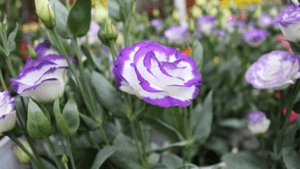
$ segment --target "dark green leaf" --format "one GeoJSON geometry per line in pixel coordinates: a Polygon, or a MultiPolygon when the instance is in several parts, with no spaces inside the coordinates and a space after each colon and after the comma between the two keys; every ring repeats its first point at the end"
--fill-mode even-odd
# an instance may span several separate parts
{"type": "Polygon", "coordinates": [[[282,154],[283,160],[287,168],[288,169],[299,169],[300,167],[300,160],[299,155],[297,155],[296,151],[291,147],[286,147],[282,149],[282,154]]]}
{"type": "MultiPolygon", "coordinates": [[[[172,169],[170,168],[175,169],[181,167],[183,163],[183,159],[178,156],[174,154],[166,154],[164,155],[163,155],[161,163],[165,165],[168,169],[172,169]]],[[[187,162],[186,164],[188,164],[187,162]]]]}
{"type": "Polygon", "coordinates": [[[194,54],[194,60],[196,61],[197,65],[197,70],[201,69],[202,68],[203,60],[203,47],[200,42],[201,41],[197,41],[196,44],[196,48],[194,54]]]}
{"type": "Polygon", "coordinates": [[[78,128],[80,123],[79,118],[79,114],[76,103],[73,97],[73,95],[72,94],[69,98],[69,99],[63,110],[63,111],[62,115],[72,135],[76,132],[78,128]]]}
{"type": "Polygon", "coordinates": [[[183,147],[188,145],[193,141],[181,141],[183,142],[179,142],[171,144],[167,146],[165,146],[158,148],[150,150],[148,153],[157,152],[162,152],[170,149],[176,147],[183,147]]]}
{"type": "Polygon", "coordinates": [[[224,161],[229,169],[267,169],[268,167],[267,163],[262,160],[264,159],[259,156],[250,152],[239,152],[234,154],[232,153],[226,154],[222,156],[222,161],[224,161]]]}
{"type": "Polygon", "coordinates": [[[283,134],[283,138],[282,147],[288,147],[293,145],[295,140],[295,136],[296,132],[300,127],[297,123],[293,123],[289,125],[286,129],[283,134]]]}
{"type": "Polygon", "coordinates": [[[225,127],[236,129],[241,129],[246,127],[247,125],[247,121],[244,119],[240,119],[242,120],[234,118],[233,118],[230,118],[222,120],[219,124],[220,126],[225,127]]]}
{"type": "Polygon", "coordinates": [[[94,91],[96,94],[97,98],[101,105],[102,105],[110,111],[115,115],[121,117],[126,117],[126,116],[122,109],[122,101],[121,97],[117,91],[107,79],[101,74],[94,71],[93,70],[92,77],[92,84],[94,91]]]}
{"type": "Polygon", "coordinates": [[[33,100],[29,98],[28,110],[27,129],[30,136],[36,139],[42,139],[46,137],[49,137],[53,132],[51,124],[47,117],[42,111],[39,107],[33,100]]]}
{"type": "Polygon", "coordinates": [[[95,130],[100,127],[99,126],[92,118],[91,118],[81,113],[79,113],[79,114],[81,118],[89,129],[91,130],[95,130]]]}
{"type": "Polygon", "coordinates": [[[68,11],[65,7],[60,1],[56,0],[49,0],[49,2],[51,6],[54,11],[56,20],[56,24],[55,28],[58,34],[62,37],[66,39],[67,39],[71,38],[68,36],[69,33],[67,29],[67,21],[69,12],[68,11]]]}
{"type": "Polygon", "coordinates": [[[83,52],[88,59],[89,61],[90,59],[95,66],[100,72],[103,72],[103,68],[101,64],[97,59],[95,56],[95,55],[92,54],[87,47],[88,46],[82,45],[81,48],[83,52]]]}
{"type": "Polygon", "coordinates": [[[196,144],[203,144],[206,140],[210,134],[212,121],[213,114],[212,109],[212,97],[213,93],[211,90],[206,97],[204,101],[203,106],[197,105],[194,110],[193,113],[193,118],[192,122],[193,128],[193,134],[196,144]]]}
{"type": "Polygon", "coordinates": [[[289,41],[291,47],[293,52],[297,55],[300,56],[300,45],[297,44],[293,42],[289,41]]]}
{"type": "Polygon", "coordinates": [[[69,13],[67,22],[69,30],[70,30],[72,34],[76,37],[82,37],[82,36],[86,35],[89,30],[91,22],[91,1],[81,0],[76,0],[69,13]]]}
{"type": "Polygon", "coordinates": [[[120,148],[116,146],[108,146],[106,147],[105,147],[98,152],[93,164],[91,168],[92,169],[99,169],[106,159],[110,157],[113,154],[120,148]]]}
{"type": "Polygon", "coordinates": [[[11,52],[15,50],[16,46],[15,41],[14,42],[18,29],[18,23],[16,23],[16,27],[15,28],[10,34],[8,38],[9,50],[9,52],[11,52]]]}
{"type": "Polygon", "coordinates": [[[125,22],[131,11],[131,4],[132,0],[123,0],[121,1],[120,2],[119,15],[121,20],[124,22],[125,22]]]}
{"type": "Polygon", "coordinates": [[[120,6],[116,0],[109,0],[107,3],[108,10],[109,14],[109,17],[115,20],[116,21],[120,21],[119,10],[120,6]]]}
{"type": "Polygon", "coordinates": [[[55,118],[58,131],[62,133],[62,134],[66,136],[70,136],[72,135],[70,129],[69,130],[68,126],[65,121],[61,113],[59,103],[59,98],[57,98],[54,103],[53,107],[53,111],[55,118]]]}

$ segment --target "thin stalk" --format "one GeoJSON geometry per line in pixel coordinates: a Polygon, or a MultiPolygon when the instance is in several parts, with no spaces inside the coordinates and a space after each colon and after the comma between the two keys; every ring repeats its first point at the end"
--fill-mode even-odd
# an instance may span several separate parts
{"type": "Polygon", "coordinates": [[[145,146],[144,133],[142,127],[142,123],[143,122],[139,121],[139,128],[141,137],[142,149],[144,157],[146,162],[147,168],[149,168],[149,164],[147,159],[146,144],[145,146]]]}
{"type": "Polygon", "coordinates": [[[104,141],[107,146],[111,145],[110,144],[104,129],[102,125],[99,125],[99,129],[103,137],[104,141]]]}
{"type": "Polygon", "coordinates": [[[194,43],[194,37],[192,33],[191,35],[191,51],[190,58],[194,59],[195,46],[194,43]]]}
{"type": "Polygon", "coordinates": [[[91,93],[89,85],[88,85],[84,71],[84,68],[83,63],[81,59],[82,59],[78,45],[77,38],[73,38],[72,41],[75,42],[75,47],[77,58],[78,60],[80,73],[82,77],[83,81],[84,84],[88,94],[89,99],[90,97],[91,104],[95,114],[95,116],[97,111],[94,100],[92,96],[92,93],[91,93]]]}
{"type": "Polygon", "coordinates": [[[109,40],[110,48],[113,58],[114,63],[115,62],[117,58],[118,54],[115,47],[115,44],[113,40],[109,40]]]}
{"type": "Polygon", "coordinates": [[[70,9],[70,1],[68,0],[66,0],[66,4],[68,12],[70,9]]]}
{"type": "Polygon", "coordinates": [[[129,37],[130,39],[129,31],[129,27],[126,21],[124,24],[124,28],[125,28],[123,32],[124,36],[125,47],[130,47],[130,41],[129,37]]]}
{"type": "Polygon", "coordinates": [[[34,144],[31,138],[28,134],[29,133],[24,132],[26,133],[24,134],[27,141],[33,152],[35,157],[36,157],[36,159],[38,162],[39,163],[43,164],[40,157],[39,153],[38,153],[34,144]]]}
{"type": "Polygon", "coordinates": [[[101,149],[99,146],[90,135],[90,133],[89,132],[85,132],[86,135],[88,139],[92,144],[93,145],[95,146],[98,151],[101,149]]]}
{"type": "Polygon", "coordinates": [[[46,138],[45,139],[47,144],[49,148],[54,160],[56,164],[59,169],[62,169],[54,153],[54,150],[51,142],[48,137],[46,138]]]}
{"type": "MultiPolygon", "coordinates": [[[[1,69],[0,70],[0,78],[2,86],[2,87],[4,90],[8,90],[5,83],[1,69]]],[[[5,57],[5,56],[4,55],[4,57],[5,57]]]]}
{"type": "Polygon", "coordinates": [[[142,150],[140,148],[136,134],[135,129],[135,127],[133,121],[130,122],[132,132],[135,142],[136,146],[138,150],[139,156],[141,161],[144,166],[147,166],[147,164],[144,160],[142,150]]]}
{"type": "Polygon", "coordinates": [[[68,153],[70,157],[72,168],[72,169],[76,169],[75,163],[74,160],[71,149],[71,145],[69,139],[69,137],[66,137],[66,141],[68,153]]]}
{"type": "Polygon", "coordinates": [[[13,67],[11,61],[9,57],[4,56],[6,62],[9,70],[12,77],[15,78],[17,77],[13,67]]]}
{"type": "Polygon", "coordinates": [[[13,134],[9,132],[10,133],[5,134],[13,141],[25,152],[36,165],[38,168],[43,169],[44,167],[42,163],[37,162],[37,161],[34,157],[23,145],[13,134]]]}
{"type": "Polygon", "coordinates": [[[51,30],[52,31],[50,32],[54,35],[56,43],[57,43],[59,47],[63,52],[63,54],[68,64],[68,66],[70,69],[72,73],[75,78],[77,84],[82,97],[82,99],[86,106],[89,113],[93,116],[94,116],[94,112],[93,111],[88,103],[87,99],[84,92],[82,85],[77,75],[73,66],[70,61],[69,57],[68,57],[66,52],[62,44],[59,39],[59,38],[55,29],[51,30]]]}

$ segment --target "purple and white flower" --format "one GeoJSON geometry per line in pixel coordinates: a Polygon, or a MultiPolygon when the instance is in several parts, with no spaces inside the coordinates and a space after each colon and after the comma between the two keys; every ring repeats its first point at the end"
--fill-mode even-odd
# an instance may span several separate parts
{"type": "Polygon", "coordinates": [[[163,21],[160,19],[154,19],[151,21],[151,25],[158,31],[161,31],[163,28],[163,21]]]}
{"type": "Polygon", "coordinates": [[[275,23],[275,19],[272,17],[268,15],[264,14],[262,15],[258,18],[257,23],[259,26],[260,27],[264,29],[266,29],[272,27],[275,23]]]}
{"type": "MultiPolygon", "coordinates": [[[[57,97],[61,97],[64,91],[65,86],[67,81],[67,77],[66,75],[68,68],[67,62],[63,56],[59,56],[55,54],[50,54],[46,56],[42,55],[38,55],[38,59],[34,60],[29,57],[20,74],[17,78],[10,78],[9,80],[15,83],[12,87],[13,90],[22,96],[28,96],[40,102],[47,102],[55,100],[57,97]]],[[[71,63],[74,63],[75,61],[71,59],[71,63]]]]}
{"type": "Polygon", "coordinates": [[[183,107],[190,105],[192,103],[190,100],[195,98],[199,94],[199,89],[202,84],[202,77],[200,73],[196,71],[196,62],[182,52],[178,51],[174,48],[167,47],[150,41],[143,41],[135,44],[130,48],[123,49],[119,55],[115,63],[115,67],[113,71],[118,88],[123,91],[135,95],[149,103],[155,105],[162,107],[178,106],[183,107]]]}
{"type": "Polygon", "coordinates": [[[209,16],[201,16],[203,17],[199,17],[197,20],[197,24],[198,26],[204,34],[208,36],[212,34],[213,30],[214,30],[217,19],[215,17],[209,16]]]}
{"type": "Polygon", "coordinates": [[[297,55],[284,51],[274,51],[264,55],[256,62],[250,66],[246,73],[246,81],[251,84],[252,84],[254,88],[261,89],[265,89],[282,90],[287,88],[290,84],[294,84],[295,79],[300,78],[300,59],[297,55]]]}
{"type": "Polygon", "coordinates": [[[300,42],[300,6],[293,5],[289,5],[291,6],[286,7],[283,12],[282,12],[277,16],[276,21],[277,26],[278,26],[287,40],[297,43],[300,42]]]}
{"type": "Polygon", "coordinates": [[[165,38],[169,39],[168,40],[168,43],[178,45],[182,45],[186,43],[189,43],[191,37],[188,28],[180,26],[175,26],[168,28],[164,33],[165,38]]]}
{"type": "Polygon", "coordinates": [[[14,128],[16,120],[16,112],[12,109],[14,109],[14,104],[15,98],[10,96],[10,94],[9,92],[5,90],[6,91],[0,92],[0,136],[2,136],[2,133],[6,132],[14,128]]]}
{"type": "Polygon", "coordinates": [[[246,43],[253,47],[257,47],[261,45],[267,38],[268,36],[268,32],[266,30],[262,29],[251,29],[244,33],[244,34],[242,38],[246,43]]]}
{"type": "Polygon", "coordinates": [[[245,22],[241,20],[228,20],[226,24],[226,30],[230,33],[232,33],[236,31],[239,33],[244,33],[246,30],[247,26],[245,22]]]}
{"type": "Polygon", "coordinates": [[[259,111],[255,111],[250,113],[247,118],[248,122],[248,128],[253,135],[262,134],[266,132],[269,128],[271,122],[266,116],[263,112],[259,111]]]}
{"type": "Polygon", "coordinates": [[[100,28],[100,27],[95,20],[92,20],[91,23],[90,28],[86,36],[79,38],[78,41],[79,45],[86,42],[87,37],[88,38],[88,42],[89,44],[93,44],[100,43],[100,40],[98,39],[98,35],[97,35],[100,28]]]}

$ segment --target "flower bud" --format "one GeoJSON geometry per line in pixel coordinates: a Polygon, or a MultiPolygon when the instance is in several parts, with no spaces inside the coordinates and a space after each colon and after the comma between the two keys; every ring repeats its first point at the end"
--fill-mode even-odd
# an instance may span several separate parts
{"type": "Polygon", "coordinates": [[[67,165],[68,161],[68,157],[64,154],[63,153],[62,159],[61,159],[63,163],[66,163],[67,165]]]}
{"type": "Polygon", "coordinates": [[[178,20],[179,18],[178,11],[176,10],[174,10],[172,14],[172,16],[174,20],[178,20]]]}
{"type": "Polygon", "coordinates": [[[34,60],[38,59],[37,58],[37,55],[34,49],[31,45],[28,45],[28,53],[30,57],[34,60]]]}
{"type": "Polygon", "coordinates": [[[253,135],[262,134],[266,132],[269,128],[271,120],[270,122],[270,120],[266,118],[266,116],[263,112],[257,111],[253,112],[251,112],[248,116],[248,128],[253,135]]]}
{"type": "Polygon", "coordinates": [[[153,12],[153,16],[155,17],[159,17],[160,13],[159,9],[154,9],[153,12]]]}
{"type": "Polygon", "coordinates": [[[257,19],[262,15],[262,6],[260,5],[258,5],[256,10],[254,14],[254,18],[257,19]]]}
{"type": "Polygon", "coordinates": [[[116,41],[116,43],[118,46],[122,46],[124,43],[124,37],[122,33],[120,33],[116,41]]]}
{"type": "Polygon", "coordinates": [[[199,5],[205,5],[206,4],[206,0],[196,0],[196,3],[199,5]]]}
{"type": "MultiPolygon", "coordinates": [[[[30,164],[31,160],[29,156],[18,146],[17,145],[13,147],[14,154],[16,155],[20,162],[20,163],[25,164],[30,164]]],[[[23,146],[27,149],[30,154],[33,154],[32,150],[28,143],[29,142],[24,141],[26,140],[20,139],[19,141],[21,142],[23,146]]]]}
{"type": "Polygon", "coordinates": [[[211,16],[216,16],[218,13],[218,11],[216,7],[213,7],[209,9],[208,14],[211,16]]]}
{"type": "Polygon", "coordinates": [[[109,18],[107,18],[105,22],[105,29],[104,27],[105,34],[107,39],[111,39],[116,40],[117,37],[116,32],[114,26],[109,18]]]}
{"type": "Polygon", "coordinates": [[[95,9],[95,18],[98,24],[101,25],[103,20],[107,18],[108,18],[108,14],[107,9],[104,8],[100,3],[101,2],[96,2],[95,9]]]}
{"type": "Polygon", "coordinates": [[[191,13],[194,18],[197,18],[203,15],[203,14],[202,10],[198,7],[194,5],[190,10],[191,13]]]}
{"type": "Polygon", "coordinates": [[[48,0],[35,0],[35,5],[37,14],[39,18],[48,29],[53,29],[55,27],[56,21],[54,12],[48,0]]]}
{"type": "Polygon", "coordinates": [[[189,25],[189,31],[192,35],[195,31],[195,25],[193,20],[191,19],[190,18],[189,25]]]}

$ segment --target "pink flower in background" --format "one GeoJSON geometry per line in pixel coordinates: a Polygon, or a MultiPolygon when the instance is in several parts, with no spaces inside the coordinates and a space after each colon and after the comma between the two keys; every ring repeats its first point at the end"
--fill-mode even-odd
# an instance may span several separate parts
{"type": "Polygon", "coordinates": [[[234,15],[229,15],[228,17],[227,15],[227,20],[236,20],[238,18],[234,15]]]}
{"type": "Polygon", "coordinates": [[[277,42],[283,45],[285,49],[288,49],[290,53],[294,53],[291,48],[289,43],[285,38],[283,34],[279,34],[277,37],[277,42]]]}
{"type": "Polygon", "coordinates": [[[242,20],[246,20],[247,16],[245,12],[241,12],[243,13],[238,14],[238,18],[242,20]]]}

